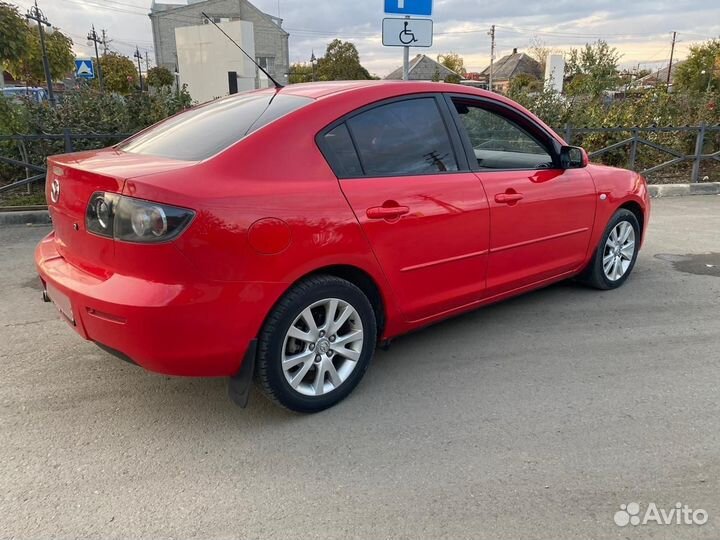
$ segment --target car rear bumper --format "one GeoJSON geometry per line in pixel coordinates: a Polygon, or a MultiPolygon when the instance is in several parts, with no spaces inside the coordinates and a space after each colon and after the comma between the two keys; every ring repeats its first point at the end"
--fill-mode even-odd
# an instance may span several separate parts
{"type": "Polygon", "coordinates": [[[160,283],[117,274],[101,279],[70,264],[56,251],[53,232],[38,244],[35,254],[36,267],[44,286],[44,294],[55,303],[63,317],[84,339],[90,340],[150,371],[171,375],[192,376],[230,376],[237,373],[250,342],[256,337],[266,313],[282,290],[282,284],[252,283],[160,283]]]}

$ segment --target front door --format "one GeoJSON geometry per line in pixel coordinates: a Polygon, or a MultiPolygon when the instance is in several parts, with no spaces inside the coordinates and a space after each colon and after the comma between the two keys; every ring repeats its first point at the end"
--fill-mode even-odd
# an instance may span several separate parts
{"type": "Polygon", "coordinates": [[[522,124],[522,118],[500,108],[494,108],[485,102],[462,98],[453,98],[460,124],[477,160],[477,174],[483,183],[490,203],[490,250],[487,280],[487,292],[490,296],[542,281],[579,268],[586,256],[595,214],[596,192],[592,176],[584,169],[561,169],[551,141],[541,130],[534,131],[532,124],[522,124]]]}

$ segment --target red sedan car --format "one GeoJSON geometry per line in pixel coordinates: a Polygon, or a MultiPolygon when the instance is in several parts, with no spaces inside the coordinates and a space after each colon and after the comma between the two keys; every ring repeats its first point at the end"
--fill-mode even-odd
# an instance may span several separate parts
{"type": "Polygon", "coordinates": [[[569,146],[539,119],[509,99],[483,91],[450,84],[365,81],[309,84],[256,91],[217,100],[172,117],[109,149],[56,156],[48,160],[47,194],[54,230],[36,248],[36,262],[45,293],[79,335],[150,371],[179,376],[230,377],[230,396],[243,405],[253,377],[268,397],[293,410],[308,412],[324,409],[347,397],[365,373],[377,343],[451,316],[574,276],[601,290],[621,286],[631,273],[648,222],[649,202],[645,179],[633,172],[589,163],[584,150],[569,146]]]}

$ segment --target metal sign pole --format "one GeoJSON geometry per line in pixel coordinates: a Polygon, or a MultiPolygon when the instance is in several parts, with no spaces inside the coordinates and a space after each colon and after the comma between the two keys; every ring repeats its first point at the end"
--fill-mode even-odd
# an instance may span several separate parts
{"type": "MultiPolygon", "coordinates": [[[[409,80],[409,46],[405,46],[403,49],[403,80],[409,80]]],[[[409,16],[405,16],[405,19],[409,19],[409,16]]]]}

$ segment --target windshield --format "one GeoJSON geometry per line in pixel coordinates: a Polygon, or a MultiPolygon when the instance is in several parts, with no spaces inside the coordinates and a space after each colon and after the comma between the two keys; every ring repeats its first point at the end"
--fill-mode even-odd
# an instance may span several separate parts
{"type": "Polygon", "coordinates": [[[313,101],[309,98],[285,94],[274,91],[263,91],[235,95],[220,99],[194,108],[170,118],[119,144],[117,148],[126,152],[165,157],[178,160],[199,161],[210,157],[271,122],[313,101]]]}

